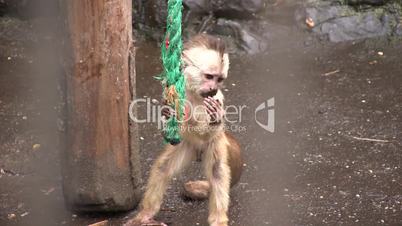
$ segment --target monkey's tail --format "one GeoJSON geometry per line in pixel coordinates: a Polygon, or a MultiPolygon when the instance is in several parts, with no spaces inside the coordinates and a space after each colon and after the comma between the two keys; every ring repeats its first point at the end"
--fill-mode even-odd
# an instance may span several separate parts
{"type": "Polygon", "coordinates": [[[204,200],[208,198],[210,189],[210,185],[208,181],[204,180],[203,181],[199,180],[195,181],[190,181],[184,184],[184,191],[183,193],[184,197],[189,199],[196,200],[204,200]]]}

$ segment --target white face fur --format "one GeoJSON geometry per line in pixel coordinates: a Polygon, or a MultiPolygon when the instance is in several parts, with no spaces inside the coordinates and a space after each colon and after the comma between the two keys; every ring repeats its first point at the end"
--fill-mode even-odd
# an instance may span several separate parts
{"type": "Polygon", "coordinates": [[[228,76],[229,62],[229,58],[227,53],[222,55],[218,52],[214,50],[205,48],[204,46],[197,46],[184,51],[183,54],[184,69],[183,73],[186,78],[187,90],[195,93],[205,98],[207,96],[214,96],[214,91],[215,93],[222,88],[223,82],[228,76]]]}

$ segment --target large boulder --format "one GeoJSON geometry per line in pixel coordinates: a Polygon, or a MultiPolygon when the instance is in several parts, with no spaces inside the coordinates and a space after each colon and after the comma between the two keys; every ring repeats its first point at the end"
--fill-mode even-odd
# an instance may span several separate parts
{"type": "Polygon", "coordinates": [[[199,13],[204,13],[212,11],[213,10],[209,7],[211,6],[208,0],[184,0],[184,4],[191,10],[194,12],[199,13]]]}
{"type": "MultiPolygon", "coordinates": [[[[260,29],[254,29],[260,21],[252,15],[265,7],[264,1],[258,0],[184,0],[185,8],[183,11],[183,36],[186,37],[201,32],[206,32],[223,37],[229,42],[232,47],[250,54],[256,54],[262,52],[266,49],[266,41],[261,33],[260,29]],[[257,30],[260,32],[255,32],[257,30]]],[[[134,18],[136,31],[142,31],[138,33],[157,40],[162,40],[164,29],[166,25],[167,9],[167,0],[135,0],[134,5],[134,18]]]]}
{"type": "Polygon", "coordinates": [[[383,36],[390,35],[400,35],[401,14],[400,5],[392,2],[384,5],[380,4],[383,1],[359,1],[348,1],[349,4],[371,4],[372,6],[364,7],[364,9],[359,9],[354,6],[335,4],[336,1],[316,1],[308,4],[296,12],[296,19],[304,26],[316,33],[322,35],[327,35],[332,42],[338,42],[383,36]],[[382,5],[380,6],[374,6],[375,5],[382,5]]]}
{"type": "Polygon", "coordinates": [[[247,23],[243,23],[238,21],[233,20],[229,20],[220,18],[214,24],[207,28],[207,32],[214,35],[219,35],[227,38],[230,44],[231,43],[237,48],[241,50],[250,55],[261,53],[267,49],[267,42],[265,38],[261,35],[251,30],[251,25],[247,23]]]}
{"type": "Polygon", "coordinates": [[[8,15],[11,16],[16,16],[24,19],[28,19],[36,17],[42,17],[51,16],[53,17],[59,14],[59,1],[53,0],[0,0],[0,16],[8,15]]]}
{"type": "Polygon", "coordinates": [[[348,0],[347,3],[347,4],[352,5],[369,5],[378,6],[386,4],[386,3],[390,1],[388,0],[348,0]]]}
{"type": "Polygon", "coordinates": [[[354,5],[352,6],[360,5],[364,5],[381,6],[393,0],[307,0],[308,3],[317,4],[329,4],[327,3],[334,5],[354,5]]]}
{"type": "Polygon", "coordinates": [[[381,36],[391,33],[391,29],[390,25],[387,21],[386,17],[379,17],[372,12],[368,12],[361,15],[357,15],[346,17],[340,17],[326,22],[315,28],[315,32],[316,31],[323,34],[328,34],[330,41],[335,42],[354,40],[365,38],[369,38],[381,36]]]}
{"type": "MultiPolygon", "coordinates": [[[[232,17],[247,17],[252,16],[265,8],[265,4],[263,0],[184,0],[185,10],[183,14],[186,17],[188,10],[190,13],[201,14],[208,14],[213,13],[225,18],[232,17]]],[[[167,15],[167,0],[134,0],[133,4],[134,8],[134,19],[137,24],[145,25],[148,27],[164,27],[167,15]]]]}
{"type": "Polygon", "coordinates": [[[230,13],[247,14],[252,14],[260,11],[264,9],[264,5],[265,5],[263,0],[208,0],[183,0],[184,4],[191,10],[195,12],[207,13],[210,12],[220,12],[224,13],[226,12],[230,13]]]}
{"type": "Polygon", "coordinates": [[[2,16],[8,14],[17,14],[21,12],[22,11],[26,11],[27,9],[27,1],[21,0],[0,0],[0,16],[2,16]]]}
{"type": "Polygon", "coordinates": [[[134,0],[133,5],[133,17],[135,24],[134,22],[135,25],[139,24],[143,24],[154,27],[161,27],[165,26],[166,22],[167,12],[167,1],[165,0],[134,0]]]}

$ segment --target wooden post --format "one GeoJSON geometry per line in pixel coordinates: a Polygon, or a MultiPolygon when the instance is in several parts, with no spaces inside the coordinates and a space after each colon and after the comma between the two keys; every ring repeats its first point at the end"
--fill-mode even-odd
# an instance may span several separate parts
{"type": "Polygon", "coordinates": [[[68,0],[64,2],[67,7],[67,26],[69,35],[70,55],[66,76],[67,88],[67,134],[66,149],[63,156],[63,187],[66,204],[76,211],[116,211],[132,209],[138,203],[140,178],[136,129],[136,125],[130,125],[128,110],[130,101],[135,93],[134,48],[132,38],[132,5],[131,0],[68,0]]]}

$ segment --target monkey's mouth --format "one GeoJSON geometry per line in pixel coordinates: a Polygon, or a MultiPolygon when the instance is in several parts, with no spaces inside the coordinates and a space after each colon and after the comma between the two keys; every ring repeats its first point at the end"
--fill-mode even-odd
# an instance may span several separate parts
{"type": "Polygon", "coordinates": [[[216,95],[217,94],[217,90],[212,90],[208,92],[203,92],[200,94],[203,98],[212,97],[216,95]]]}

